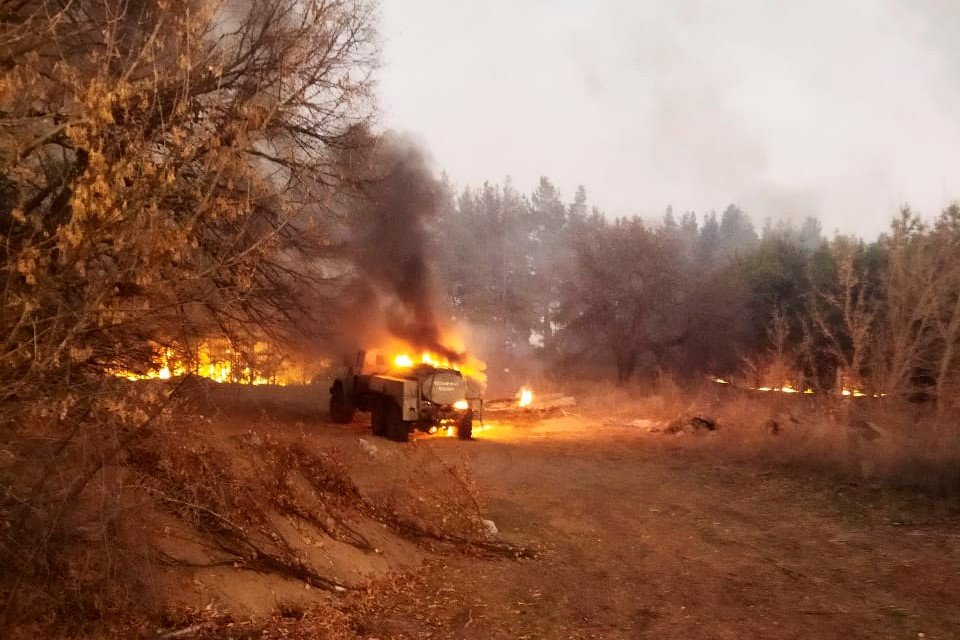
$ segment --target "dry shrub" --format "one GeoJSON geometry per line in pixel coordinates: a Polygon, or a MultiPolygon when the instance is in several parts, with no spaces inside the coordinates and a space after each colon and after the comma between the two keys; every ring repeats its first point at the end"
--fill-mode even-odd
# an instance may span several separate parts
{"type": "MultiPolygon", "coordinates": [[[[310,563],[300,550],[300,542],[278,527],[277,515],[291,519],[312,538],[325,535],[372,552],[373,546],[349,522],[364,511],[364,500],[333,452],[313,452],[300,445],[284,445],[269,437],[251,432],[242,437],[238,449],[219,447],[189,434],[197,426],[189,424],[144,441],[130,452],[130,463],[136,469],[140,488],[203,537],[211,552],[208,566],[231,565],[297,579],[316,587],[337,591],[347,590],[348,586],[326,576],[310,563]]],[[[186,564],[182,559],[166,556],[164,560],[172,564],[186,564]]]]}
{"type": "MultiPolygon", "coordinates": [[[[666,424],[677,418],[701,414],[715,419],[720,428],[705,438],[688,438],[684,441],[690,449],[702,449],[747,463],[773,464],[816,473],[854,478],[889,487],[899,487],[953,497],[960,497],[960,430],[957,422],[944,419],[931,404],[913,404],[889,398],[845,398],[757,392],[709,382],[702,385],[688,385],[686,389],[668,377],[654,384],[622,386],[592,384],[572,389],[582,410],[618,424],[628,424],[640,418],[666,424]]],[[[666,434],[655,437],[678,438],[666,434]]]]}
{"type": "Polygon", "coordinates": [[[623,385],[595,382],[568,385],[567,392],[576,397],[578,407],[584,410],[601,414],[610,420],[627,422],[639,417],[657,420],[669,420],[686,411],[695,404],[696,394],[685,388],[667,373],[661,372],[655,381],[644,381],[623,385]]]}
{"type": "Polygon", "coordinates": [[[885,486],[909,488],[946,496],[960,496],[960,444],[956,428],[940,426],[932,408],[884,399],[823,399],[776,395],[740,394],[711,406],[712,414],[722,425],[713,448],[753,460],[785,465],[800,469],[855,478],[885,486]]]}
{"type": "Polygon", "coordinates": [[[441,540],[484,540],[480,491],[465,459],[453,464],[442,459],[429,447],[413,441],[405,452],[403,462],[388,466],[392,477],[385,490],[371,499],[381,514],[404,528],[441,540]]]}
{"type": "Polygon", "coordinates": [[[0,603],[0,631],[7,631],[13,623],[29,625],[51,620],[66,621],[81,628],[106,616],[139,611],[149,589],[136,579],[145,559],[141,548],[118,543],[122,524],[137,504],[129,493],[130,479],[122,457],[131,442],[163,424],[173,406],[166,392],[153,385],[132,386],[122,381],[103,381],[90,388],[79,386],[49,406],[27,405],[4,407],[19,419],[0,422],[0,568],[0,603]]]}

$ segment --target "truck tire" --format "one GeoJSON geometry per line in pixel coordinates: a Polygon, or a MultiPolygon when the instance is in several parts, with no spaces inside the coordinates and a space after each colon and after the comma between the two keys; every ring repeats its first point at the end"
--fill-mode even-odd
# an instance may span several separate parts
{"type": "Polygon", "coordinates": [[[330,415],[333,422],[341,424],[347,424],[353,422],[354,412],[354,408],[351,401],[347,396],[343,381],[337,378],[330,388],[330,415]]]}
{"type": "Polygon", "coordinates": [[[386,436],[391,440],[398,442],[408,442],[410,434],[409,424],[403,421],[402,416],[402,411],[400,406],[395,400],[386,400],[382,403],[384,408],[386,436]]]}
{"type": "Polygon", "coordinates": [[[376,437],[388,437],[386,409],[386,402],[379,398],[376,398],[371,401],[371,422],[372,432],[376,437]]]}
{"type": "Polygon", "coordinates": [[[472,439],[473,410],[469,409],[458,422],[457,427],[457,437],[462,440],[468,440],[472,439]]]}

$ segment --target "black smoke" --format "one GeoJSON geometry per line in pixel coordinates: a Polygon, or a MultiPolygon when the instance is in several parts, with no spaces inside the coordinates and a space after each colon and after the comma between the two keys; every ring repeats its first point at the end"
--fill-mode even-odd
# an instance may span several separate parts
{"type": "Polygon", "coordinates": [[[393,134],[368,137],[361,153],[355,153],[350,162],[355,194],[349,217],[349,244],[353,258],[355,295],[363,302],[364,321],[355,325],[364,336],[357,336],[360,342],[371,333],[369,324],[382,324],[381,329],[419,349],[430,350],[455,362],[461,355],[441,344],[441,329],[436,310],[438,297],[430,256],[435,249],[431,244],[430,226],[438,215],[444,189],[430,169],[426,154],[412,140],[393,134]]]}

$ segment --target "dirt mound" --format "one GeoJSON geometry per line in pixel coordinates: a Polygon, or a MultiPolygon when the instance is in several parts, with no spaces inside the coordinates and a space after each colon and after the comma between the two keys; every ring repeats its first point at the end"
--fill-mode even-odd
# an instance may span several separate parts
{"type": "Polygon", "coordinates": [[[21,615],[14,637],[28,637],[46,629],[51,619],[61,632],[79,637],[100,636],[105,628],[120,632],[168,633],[188,629],[191,637],[230,625],[283,628],[320,607],[331,610],[317,619],[334,620],[352,606],[361,608],[398,575],[408,574],[431,558],[453,549],[488,555],[522,556],[525,550],[505,543],[490,531],[477,487],[464,463],[441,459],[428,443],[399,444],[370,438],[367,425],[333,425],[317,419],[276,418],[256,407],[240,406],[224,412],[205,403],[141,434],[119,461],[104,469],[104,487],[91,486],[73,529],[82,533],[61,551],[69,577],[20,589],[21,615]]]}

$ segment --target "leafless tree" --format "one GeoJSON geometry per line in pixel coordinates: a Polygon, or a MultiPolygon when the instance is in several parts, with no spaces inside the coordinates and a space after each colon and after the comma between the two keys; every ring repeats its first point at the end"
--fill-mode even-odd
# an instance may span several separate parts
{"type": "Polygon", "coordinates": [[[874,344],[877,309],[877,301],[867,279],[865,267],[861,263],[864,247],[862,241],[841,237],[835,240],[832,247],[836,268],[836,280],[830,289],[814,288],[808,303],[808,313],[811,323],[823,338],[827,354],[837,365],[840,378],[852,378],[849,383],[838,380],[839,384],[862,384],[867,372],[866,367],[870,357],[870,348],[874,344]]]}
{"type": "Polygon", "coordinates": [[[906,210],[895,220],[890,235],[882,241],[887,257],[882,281],[883,305],[876,342],[878,350],[876,356],[877,381],[882,390],[888,394],[903,395],[913,391],[912,379],[920,371],[929,369],[935,345],[935,328],[945,280],[936,252],[932,251],[929,234],[916,216],[906,210]]]}

